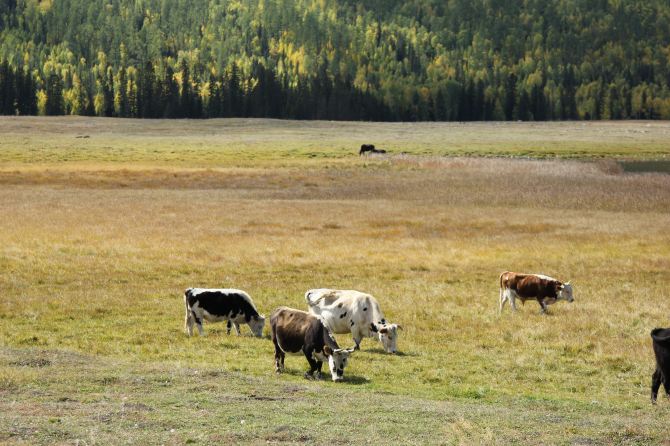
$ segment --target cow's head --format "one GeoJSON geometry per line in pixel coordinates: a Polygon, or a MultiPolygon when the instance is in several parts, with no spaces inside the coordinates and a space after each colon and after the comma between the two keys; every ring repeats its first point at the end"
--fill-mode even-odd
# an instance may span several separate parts
{"type": "Polygon", "coordinates": [[[346,349],[332,349],[328,346],[324,346],[323,351],[324,355],[327,356],[329,368],[331,373],[332,380],[335,382],[343,380],[344,370],[347,364],[349,357],[354,350],[354,348],[346,349]]]}
{"type": "Polygon", "coordinates": [[[574,302],[573,293],[573,288],[569,281],[565,283],[558,286],[557,295],[557,299],[565,300],[568,302],[574,302]]]}
{"type": "Polygon", "coordinates": [[[252,316],[249,320],[248,324],[253,334],[257,337],[262,337],[265,321],[265,316],[260,314],[256,316],[252,316]]]}
{"type": "Polygon", "coordinates": [[[384,349],[388,353],[392,353],[392,354],[397,352],[397,346],[398,330],[402,330],[402,326],[395,324],[380,323],[378,324],[373,324],[373,331],[376,331],[384,349]]]}

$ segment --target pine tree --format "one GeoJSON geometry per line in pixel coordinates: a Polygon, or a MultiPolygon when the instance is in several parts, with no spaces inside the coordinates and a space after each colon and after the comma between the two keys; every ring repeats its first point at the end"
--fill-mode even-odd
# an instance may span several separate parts
{"type": "Polygon", "coordinates": [[[46,95],[47,97],[45,110],[46,114],[51,116],[58,115],[62,115],[64,112],[63,87],[62,81],[58,75],[52,72],[47,81],[46,90],[46,95]]]}
{"type": "Polygon", "coordinates": [[[188,63],[183,59],[180,66],[181,75],[180,96],[180,105],[178,113],[178,117],[185,117],[190,118],[192,113],[192,99],[193,95],[189,70],[188,63]]]}

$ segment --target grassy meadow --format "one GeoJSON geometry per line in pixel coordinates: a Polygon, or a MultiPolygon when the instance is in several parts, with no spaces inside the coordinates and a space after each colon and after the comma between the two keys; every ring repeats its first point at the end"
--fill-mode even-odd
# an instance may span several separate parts
{"type": "MultiPolygon", "coordinates": [[[[649,386],[654,365],[649,331],[656,326],[670,326],[670,174],[624,174],[614,159],[666,159],[670,153],[670,122],[408,124],[296,122],[265,120],[156,121],[80,118],[0,118],[0,412],[0,444],[265,444],[269,443],[404,444],[670,444],[667,434],[670,400],[660,398],[657,407],[649,404],[649,386]],[[389,321],[403,324],[398,355],[385,355],[377,342],[367,338],[345,371],[345,383],[305,381],[306,360],[299,356],[286,356],[287,374],[275,376],[270,338],[254,339],[245,325],[242,336],[226,335],[224,324],[205,324],[205,338],[185,336],[183,290],[189,286],[234,287],[248,291],[266,316],[279,304],[304,309],[304,292],[313,287],[352,288],[375,294],[389,321]],[[575,284],[575,302],[554,304],[545,317],[533,301],[498,315],[498,275],[505,270],[544,273],[575,284]],[[392,152],[386,156],[358,157],[357,148],[366,141],[392,152]]],[[[341,347],[353,345],[349,335],[337,335],[341,347]]]]}

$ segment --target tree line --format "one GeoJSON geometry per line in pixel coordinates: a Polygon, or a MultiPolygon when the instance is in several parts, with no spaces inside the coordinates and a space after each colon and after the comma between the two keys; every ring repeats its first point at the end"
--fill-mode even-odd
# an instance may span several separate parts
{"type": "Polygon", "coordinates": [[[265,117],[304,119],[425,121],[430,120],[670,119],[670,26],[670,4],[659,0],[558,0],[550,3],[537,0],[365,0],[361,1],[309,0],[203,0],[198,2],[158,0],[7,0],[0,2],[0,114],[83,115],[152,118],[265,117]]]}

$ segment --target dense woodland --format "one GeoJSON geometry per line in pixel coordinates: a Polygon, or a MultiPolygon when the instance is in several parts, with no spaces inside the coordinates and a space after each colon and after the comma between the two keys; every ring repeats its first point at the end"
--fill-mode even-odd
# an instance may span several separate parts
{"type": "Polygon", "coordinates": [[[86,115],[153,118],[250,116],[308,119],[433,120],[670,119],[670,2],[664,0],[137,0],[0,0],[0,114],[86,115]]]}

